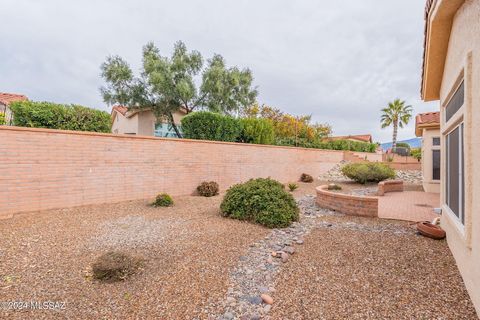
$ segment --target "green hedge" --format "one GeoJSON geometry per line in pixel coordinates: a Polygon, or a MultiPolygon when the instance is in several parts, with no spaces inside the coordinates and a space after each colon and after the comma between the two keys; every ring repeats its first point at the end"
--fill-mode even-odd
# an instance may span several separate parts
{"type": "Polygon", "coordinates": [[[309,148],[313,148],[333,150],[346,150],[360,152],[368,152],[372,153],[376,151],[377,144],[371,143],[361,142],[346,140],[319,140],[310,142],[305,139],[300,138],[296,140],[294,139],[278,139],[276,142],[277,145],[288,146],[295,146],[309,148]]]}
{"type": "Polygon", "coordinates": [[[217,113],[202,111],[191,113],[182,119],[182,129],[185,138],[208,140],[250,143],[276,145],[335,150],[347,150],[361,152],[375,152],[378,144],[344,140],[319,140],[309,141],[304,138],[298,138],[276,139],[274,127],[272,123],[269,119],[257,118],[245,118],[239,119],[217,113]]]}
{"type": "Polygon", "coordinates": [[[14,102],[9,106],[13,114],[13,125],[17,126],[68,130],[81,131],[106,132],[110,132],[111,126],[111,116],[106,112],[77,105],[70,105],[58,104],[47,102],[20,101],[14,102]]]}
{"type": "Polygon", "coordinates": [[[275,135],[274,128],[272,123],[269,119],[257,118],[242,118],[241,121],[242,130],[239,139],[240,142],[248,143],[263,144],[267,144],[269,145],[274,144],[275,139],[275,135]]]}
{"type": "Polygon", "coordinates": [[[232,142],[236,141],[241,132],[241,125],[239,120],[235,118],[216,113],[203,111],[199,111],[190,114],[184,117],[181,122],[184,137],[190,139],[212,140],[217,141],[227,141],[232,142]]]}
{"type": "Polygon", "coordinates": [[[0,125],[4,125],[6,121],[5,116],[6,115],[2,112],[0,112],[0,125]]]}

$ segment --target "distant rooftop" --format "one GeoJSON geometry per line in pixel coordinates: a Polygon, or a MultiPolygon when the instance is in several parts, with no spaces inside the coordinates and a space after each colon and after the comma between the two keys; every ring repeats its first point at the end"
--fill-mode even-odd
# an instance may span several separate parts
{"type": "Polygon", "coordinates": [[[428,127],[432,128],[433,127],[439,127],[440,125],[440,112],[426,112],[428,113],[423,113],[417,114],[416,119],[415,128],[415,132],[417,136],[421,136],[422,134],[422,129],[428,127]]]}
{"type": "Polygon", "coordinates": [[[7,105],[7,106],[12,102],[19,101],[23,101],[28,100],[27,96],[19,94],[7,93],[1,93],[0,91],[0,104],[7,105]]]}

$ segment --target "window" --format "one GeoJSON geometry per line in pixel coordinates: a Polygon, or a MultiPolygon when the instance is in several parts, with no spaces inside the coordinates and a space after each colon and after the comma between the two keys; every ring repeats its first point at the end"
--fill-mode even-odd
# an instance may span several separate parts
{"type": "Polygon", "coordinates": [[[432,141],[432,145],[435,146],[440,146],[440,138],[438,137],[434,137],[432,141]]]}
{"type": "Polygon", "coordinates": [[[440,180],[440,150],[433,150],[433,158],[432,156],[433,165],[432,180],[440,180]]]}
{"type": "MultiPolygon", "coordinates": [[[[177,137],[176,133],[172,125],[168,123],[157,123],[155,126],[154,135],[157,137],[177,137]]],[[[177,128],[180,132],[181,133],[182,132],[181,127],[181,126],[177,124],[177,128]]]]}
{"type": "Polygon", "coordinates": [[[464,125],[462,123],[446,135],[446,183],[446,203],[450,209],[463,225],[464,223],[464,211],[465,207],[464,202],[464,145],[463,137],[464,125]]]}
{"type": "Polygon", "coordinates": [[[460,85],[457,89],[448,103],[445,108],[445,112],[446,118],[445,122],[448,122],[457,111],[463,106],[464,100],[464,82],[462,81],[460,85]]]}

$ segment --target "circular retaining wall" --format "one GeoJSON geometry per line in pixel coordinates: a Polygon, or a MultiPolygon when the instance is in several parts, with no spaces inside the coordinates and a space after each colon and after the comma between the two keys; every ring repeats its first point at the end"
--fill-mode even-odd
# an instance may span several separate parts
{"type": "Polygon", "coordinates": [[[316,188],[317,197],[316,198],[316,202],[319,206],[340,212],[345,214],[369,217],[378,217],[378,198],[369,196],[360,196],[352,195],[329,191],[328,189],[328,185],[323,185],[316,188]]]}

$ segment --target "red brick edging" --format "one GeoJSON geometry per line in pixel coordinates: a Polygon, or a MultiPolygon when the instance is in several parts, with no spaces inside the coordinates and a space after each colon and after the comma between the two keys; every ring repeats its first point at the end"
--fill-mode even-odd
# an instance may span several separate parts
{"type": "Polygon", "coordinates": [[[316,188],[317,197],[316,198],[316,202],[319,206],[346,214],[359,216],[372,217],[378,217],[378,198],[376,197],[350,195],[336,192],[328,191],[328,185],[323,185],[316,188]]]}

